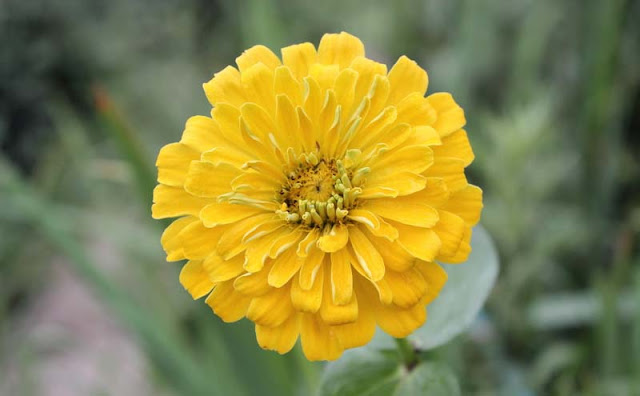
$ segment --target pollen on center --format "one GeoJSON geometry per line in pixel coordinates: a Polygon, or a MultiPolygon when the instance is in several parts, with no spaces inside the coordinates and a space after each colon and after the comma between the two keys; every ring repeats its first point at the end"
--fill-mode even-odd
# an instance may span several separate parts
{"type": "Polygon", "coordinates": [[[340,160],[330,159],[318,159],[314,153],[306,156],[302,156],[303,160],[299,163],[297,167],[289,172],[287,181],[280,190],[281,207],[277,212],[282,218],[292,223],[300,223],[312,227],[321,227],[325,225],[345,222],[349,210],[355,206],[357,196],[363,191],[358,187],[353,185],[349,172],[340,160]]]}

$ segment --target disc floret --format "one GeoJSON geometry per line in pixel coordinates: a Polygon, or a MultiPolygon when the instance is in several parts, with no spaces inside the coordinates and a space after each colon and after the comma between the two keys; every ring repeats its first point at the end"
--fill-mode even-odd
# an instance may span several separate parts
{"type": "Polygon", "coordinates": [[[319,159],[315,153],[302,156],[297,168],[289,172],[287,182],[280,191],[281,207],[276,213],[283,219],[290,223],[298,223],[310,227],[323,227],[327,224],[345,223],[349,210],[356,206],[357,196],[363,192],[359,185],[363,180],[364,172],[360,171],[354,174],[344,166],[344,160],[324,159],[319,159]]]}

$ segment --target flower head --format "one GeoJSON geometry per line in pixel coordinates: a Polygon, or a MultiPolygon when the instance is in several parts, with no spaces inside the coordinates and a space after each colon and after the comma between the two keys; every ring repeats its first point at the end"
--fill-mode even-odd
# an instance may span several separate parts
{"type": "Polygon", "coordinates": [[[470,252],[471,227],[478,221],[482,205],[482,190],[467,183],[464,170],[474,159],[464,127],[464,113],[447,92],[424,97],[428,82],[427,72],[403,55],[388,72],[386,66],[366,58],[363,44],[354,36],[344,33],[324,35],[317,50],[309,42],[282,48],[282,60],[264,46],[254,46],[235,60],[239,68],[227,66],[203,86],[212,107],[211,117],[197,116],[188,119],[181,141],[162,147],[157,160],[159,184],[154,191],[153,218],[179,217],[166,230],[161,239],[169,261],[186,260],[179,279],[194,298],[208,296],[205,301],[223,321],[231,322],[246,317],[255,323],[259,346],[284,353],[290,350],[300,336],[305,355],[312,360],[336,360],[345,349],[364,345],[372,339],[376,325],[394,337],[406,337],[426,321],[426,305],[438,295],[447,275],[437,262],[462,263],[470,252]]]}

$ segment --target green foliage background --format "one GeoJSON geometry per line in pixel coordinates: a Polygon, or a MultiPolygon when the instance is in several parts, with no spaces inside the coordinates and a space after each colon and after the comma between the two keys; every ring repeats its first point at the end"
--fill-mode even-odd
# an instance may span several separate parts
{"type": "MultiPolygon", "coordinates": [[[[496,239],[503,268],[485,310],[466,334],[430,353],[433,360],[449,365],[458,376],[463,394],[482,395],[627,395],[640,394],[640,21],[640,2],[632,0],[513,0],[404,0],[390,1],[284,0],[44,1],[0,0],[0,394],[54,394],[40,373],[41,364],[74,341],[62,331],[53,335],[31,331],[30,320],[61,268],[89,289],[111,319],[143,350],[149,394],[313,394],[323,365],[307,363],[298,350],[284,357],[258,349],[250,323],[223,325],[202,302],[192,302],[177,281],[178,265],[166,263],[158,241],[164,224],[150,220],[150,193],[155,179],[154,158],[161,145],[178,140],[188,116],[209,113],[200,85],[251,45],[262,43],[273,49],[306,40],[317,44],[323,33],[345,30],[363,39],[368,56],[391,65],[402,53],[416,60],[430,73],[430,92],[451,91],[465,110],[476,160],[469,170],[471,180],[486,191],[482,223],[496,239]]],[[[108,383],[95,387],[92,394],[113,394],[108,383]]],[[[107,377],[113,366],[97,369],[107,377]]],[[[127,368],[126,358],[115,365],[127,368]]],[[[69,381],[82,374],[69,372],[69,381]]]]}

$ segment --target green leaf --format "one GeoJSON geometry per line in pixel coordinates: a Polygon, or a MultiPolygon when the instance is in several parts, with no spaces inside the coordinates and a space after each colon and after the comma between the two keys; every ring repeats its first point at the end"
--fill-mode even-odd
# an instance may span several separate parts
{"type": "Polygon", "coordinates": [[[369,347],[365,347],[357,350],[347,351],[340,360],[328,364],[321,381],[319,396],[358,396],[362,395],[371,396],[384,396],[388,395],[405,396],[421,395],[426,394],[436,396],[440,395],[455,396],[460,394],[459,384],[454,374],[444,365],[428,362],[421,363],[410,370],[402,364],[396,353],[379,351],[369,347]]]}
{"type": "Polygon", "coordinates": [[[414,346],[421,350],[427,350],[443,345],[464,331],[473,321],[481,309],[489,295],[498,275],[499,261],[497,253],[491,237],[483,227],[477,225],[473,230],[471,243],[472,250],[466,263],[451,265],[443,264],[444,268],[448,274],[448,279],[437,299],[427,307],[427,322],[409,337],[414,346]]]}
{"type": "Polygon", "coordinates": [[[412,396],[416,395],[443,396],[455,396],[460,395],[460,388],[457,379],[451,370],[447,367],[441,364],[425,362],[420,364],[411,371],[400,382],[394,394],[396,396],[412,396]]]}
{"type": "Polygon", "coordinates": [[[324,396],[337,395],[343,396],[376,395],[387,395],[397,384],[401,377],[402,373],[399,360],[393,353],[388,353],[368,348],[363,348],[355,350],[347,351],[339,360],[328,364],[322,378],[319,394],[324,396]]]}
{"type": "MultiPolygon", "coordinates": [[[[484,228],[478,225],[474,228],[471,242],[472,250],[466,263],[452,265],[441,264],[448,274],[448,279],[440,294],[427,308],[427,320],[424,325],[408,337],[413,346],[421,350],[427,350],[435,348],[446,343],[464,331],[471,324],[486,301],[498,275],[499,261],[496,249],[490,236],[484,228]]],[[[394,339],[378,329],[369,346],[379,350],[390,350],[395,349],[394,339]]]]}

